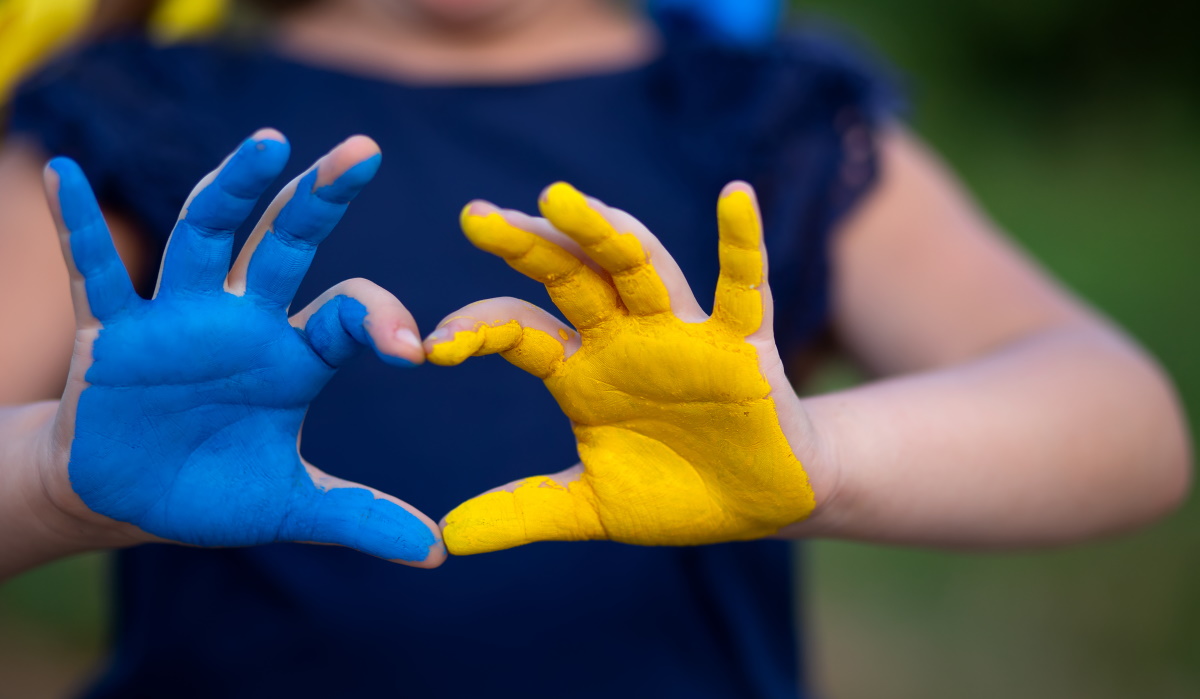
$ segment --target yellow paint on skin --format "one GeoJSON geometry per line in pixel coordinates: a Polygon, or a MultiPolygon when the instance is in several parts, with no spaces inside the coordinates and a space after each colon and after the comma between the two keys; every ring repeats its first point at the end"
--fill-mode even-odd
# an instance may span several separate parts
{"type": "Polygon", "coordinates": [[[445,366],[457,365],[471,356],[483,356],[488,354],[499,353],[513,364],[541,378],[545,378],[554,372],[563,360],[563,345],[546,333],[536,329],[523,327],[515,320],[495,325],[477,324],[474,330],[456,332],[451,340],[435,345],[429,353],[428,358],[433,363],[445,366]]]}
{"type": "Polygon", "coordinates": [[[760,538],[809,515],[816,503],[806,475],[784,434],[754,347],[745,338],[760,327],[763,316],[761,231],[753,201],[746,192],[733,191],[718,204],[721,269],[713,317],[702,323],[685,323],[671,314],[667,290],[634,234],[617,232],[579,192],[562,183],[552,186],[541,204],[543,216],[574,240],[613,277],[612,285],[556,245],[510,225],[498,214],[482,217],[464,214],[464,229],[475,244],[506,259],[515,269],[550,285],[569,277],[573,284],[550,292],[565,315],[600,321],[580,327],[581,348],[564,360],[562,343],[541,331],[522,327],[515,321],[463,331],[432,349],[429,360],[446,366],[494,351],[542,379],[572,423],[584,469],[577,480],[561,484],[541,475],[467,501],[447,515],[444,536],[449,550],[457,555],[494,551],[536,541],[604,539],[644,545],[691,545],[760,538]]]}
{"type": "Polygon", "coordinates": [[[475,246],[505,259],[514,269],[544,284],[552,299],[575,327],[581,329],[595,326],[610,317],[621,304],[614,288],[597,273],[570,253],[538,236],[511,225],[500,213],[493,212],[485,216],[471,215],[469,204],[461,213],[460,220],[464,233],[475,246]]]}

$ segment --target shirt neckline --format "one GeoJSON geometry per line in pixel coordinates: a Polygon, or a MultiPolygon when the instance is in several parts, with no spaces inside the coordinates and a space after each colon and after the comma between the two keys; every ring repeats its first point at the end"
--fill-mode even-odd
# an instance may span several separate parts
{"type": "Polygon", "coordinates": [[[671,49],[669,35],[659,30],[655,48],[649,57],[630,65],[541,78],[526,78],[509,81],[424,81],[385,74],[381,71],[358,70],[306,60],[279,48],[275,43],[268,41],[264,45],[243,49],[248,53],[265,62],[324,77],[353,81],[394,90],[436,93],[467,92],[498,92],[537,89],[550,89],[606,82],[617,82],[642,77],[655,71],[666,61],[671,49]]]}

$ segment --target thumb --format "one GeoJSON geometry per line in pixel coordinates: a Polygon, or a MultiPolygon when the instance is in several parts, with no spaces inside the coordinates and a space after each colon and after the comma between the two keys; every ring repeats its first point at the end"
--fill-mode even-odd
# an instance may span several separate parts
{"type": "Polygon", "coordinates": [[[767,256],[763,236],[760,210],[753,188],[745,182],[735,181],[726,185],[719,198],[718,211],[720,275],[718,279],[711,322],[724,327],[742,337],[754,335],[765,339],[773,336],[773,303],[767,279],[767,256]]]}
{"type": "Polygon", "coordinates": [[[424,361],[425,355],[418,336],[416,322],[405,306],[388,291],[365,279],[350,279],[335,285],[289,319],[289,323],[304,333],[315,353],[327,364],[335,368],[345,363],[363,346],[371,347],[381,360],[397,366],[412,366],[424,361]]]}
{"type": "Polygon", "coordinates": [[[466,501],[447,514],[443,521],[443,535],[450,554],[467,555],[502,550],[538,541],[576,541],[608,538],[597,513],[595,493],[585,477],[581,464],[551,476],[535,476],[514,482],[466,501]]]}
{"type": "Polygon", "coordinates": [[[281,540],[308,543],[341,545],[394,562],[417,567],[433,568],[445,561],[446,553],[437,527],[428,517],[405,502],[372,488],[334,477],[306,464],[315,488],[305,489],[295,496],[289,514],[281,530],[281,540]]]}

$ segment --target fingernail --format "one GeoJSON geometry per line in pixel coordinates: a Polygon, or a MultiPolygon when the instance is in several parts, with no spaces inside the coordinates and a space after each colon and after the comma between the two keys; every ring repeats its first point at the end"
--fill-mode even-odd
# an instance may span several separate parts
{"type": "Polygon", "coordinates": [[[445,327],[438,328],[427,336],[426,341],[435,344],[448,340],[451,332],[445,327]]]}
{"type": "Polygon", "coordinates": [[[485,217],[497,210],[496,208],[488,203],[481,200],[473,200],[463,207],[460,213],[460,221],[465,225],[468,220],[474,217],[480,218],[485,217]]]}
{"type": "Polygon", "coordinates": [[[421,349],[421,341],[414,331],[408,328],[398,328],[394,334],[395,338],[401,343],[411,348],[417,349],[421,349]]]}
{"type": "Polygon", "coordinates": [[[270,140],[280,142],[285,142],[286,138],[278,130],[271,128],[263,128],[258,130],[251,135],[250,140],[257,142],[259,141],[270,140]]]}

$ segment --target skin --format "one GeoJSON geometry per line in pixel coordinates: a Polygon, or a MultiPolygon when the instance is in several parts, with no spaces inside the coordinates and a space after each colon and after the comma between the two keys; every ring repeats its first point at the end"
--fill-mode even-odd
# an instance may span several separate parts
{"type": "MultiPolygon", "coordinates": [[[[282,541],[340,544],[411,566],[436,567],[446,558],[436,526],[420,512],[390,495],[325,474],[298,454],[300,426],[310,401],[360,344],[372,347],[384,360],[412,365],[423,360],[411,315],[393,296],[364,280],[343,281],[290,319],[285,312],[315,250],[378,167],[378,148],[369,138],[355,137],[338,146],[280,192],[230,269],[233,233],[286,163],[288,148],[281,134],[268,128],[254,135],[194,189],[169,240],[154,297],[145,300],[135,293],[84,177],[76,164],[60,157],[46,166],[45,185],[69,274],[77,332],[67,387],[53,414],[41,406],[11,409],[4,417],[33,431],[24,460],[16,448],[13,461],[38,466],[24,490],[36,484],[67,525],[95,540],[107,537],[124,544],[163,540],[199,546],[240,546],[282,541]]],[[[16,554],[46,555],[38,540],[11,539],[16,554]]],[[[7,433],[6,447],[20,447],[20,440],[7,433]]]]}
{"type": "Polygon", "coordinates": [[[449,84],[478,84],[540,81],[586,73],[620,70],[647,62],[657,50],[657,34],[647,22],[612,0],[345,0],[320,3],[281,20],[276,39],[278,49],[302,60],[406,82],[449,84]]]}
{"type": "Polygon", "coordinates": [[[539,204],[545,219],[503,214],[482,201],[468,206],[461,222],[472,243],[505,259],[515,269],[543,283],[574,329],[528,305],[514,319],[504,319],[505,304],[480,303],[457,314],[427,343],[431,362],[455,365],[470,357],[496,352],[543,381],[572,422],[582,463],[557,476],[529,478],[466,502],[447,515],[444,526],[447,545],[454,555],[486,552],[541,540],[606,539],[644,545],[691,545],[766,537],[811,513],[815,503],[808,476],[782,430],[776,395],[789,386],[774,342],[760,222],[752,190],[742,182],[729,185],[718,202],[721,268],[712,317],[705,316],[671,257],[637,221],[583,195],[565,182],[548,187],[539,204]],[[600,270],[528,229],[550,231],[551,227],[571,239],[600,270]]]}
{"type": "MultiPolygon", "coordinates": [[[[781,536],[825,536],[971,549],[1056,545],[1126,530],[1151,522],[1177,507],[1187,493],[1191,469],[1190,442],[1170,380],[1136,344],[1061,288],[1008,241],[974,206],[952,176],[912,135],[894,128],[880,134],[881,181],[834,239],[833,321],[842,348],[879,378],[857,389],[804,400],[772,381],[781,430],[810,477],[818,506],[806,520],[780,530],[781,536]]],[[[30,402],[60,395],[75,326],[66,272],[56,247],[53,221],[40,200],[40,171],[46,155],[26,144],[8,142],[0,156],[0,316],[15,329],[0,346],[0,401],[12,405],[0,417],[0,575],[8,575],[71,552],[135,544],[138,537],[73,507],[51,429],[58,405],[30,402]]],[[[519,81],[618,66],[654,52],[647,28],[598,0],[397,0],[326,2],[282,24],[279,46],[302,58],[345,70],[435,82],[519,81]]],[[[115,244],[134,273],[141,271],[139,233],[109,214],[115,244]]],[[[488,320],[523,319],[531,311],[516,300],[493,300],[469,312],[488,320]]],[[[533,229],[579,257],[579,249],[551,230],[533,229]]],[[[648,232],[633,230],[654,260],[655,244],[648,232]]],[[[669,290],[681,280],[663,277],[669,290]]]]}
{"type": "MultiPolygon", "coordinates": [[[[930,158],[902,133],[892,133],[885,183],[839,239],[839,254],[850,248],[862,276],[838,287],[837,312],[843,331],[868,333],[865,358],[898,361],[897,350],[908,350],[923,363],[896,366],[897,377],[830,395],[801,400],[791,388],[767,324],[746,337],[757,353],[759,374],[769,383],[776,421],[792,452],[774,459],[776,493],[787,493],[792,456],[802,465],[815,494],[816,509],[803,493],[777,505],[738,483],[765,468],[721,453],[722,443],[739,437],[747,425],[711,423],[691,428],[689,444],[707,444],[686,458],[692,469],[721,475],[705,477],[707,493],[737,490],[763,514],[778,512],[776,537],[824,536],[913,545],[978,549],[1032,547],[1074,542],[1143,525],[1175,507],[1187,491],[1190,459],[1185,429],[1170,384],[1134,344],[1058,288],[990,230],[930,158]],[[911,284],[900,263],[916,267],[922,279],[911,284]],[[924,337],[909,336],[911,323],[929,323],[924,337]],[[1130,483],[1130,463],[1139,463],[1135,484],[1130,483]],[[1130,399],[1148,414],[1130,415],[1130,399]],[[720,468],[704,463],[717,454],[720,468]],[[923,228],[953,222],[957,228],[923,228]],[[940,199],[942,208],[921,209],[940,199]]],[[[632,529],[658,533],[658,540],[635,543],[682,544],[713,540],[707,533],[729,519],[721,513],[685,529],[671,525],[671,504],[687,498],[685,478],[649,479],[668,469],[672,459],[656,459],[648,448],[597,447],[584,438],[596,418],[579,409],[625,389],[610,377],[600,382],[598,394],[554,384],[521,350],[522,342],[470,342],[514,321],[548,338],[560,337],[568,366],[580,345],[575,333],[548,314],[516,299],[491,299],[453,312],[425,341],[433,362],[454,365],[472,354],[499,352],[513,363],[542,377],[574,424],[583,462],[548,478],[515,482],[468,501],[442,521],[451,553],[477,553],[544,539],[603,538],[631,541],[627,533],[589,526],[579,512],[625,510],[639,522],[632,529]],[[572,509],[527,496],[562,483],[578,502],[572,509]],[[586,486],[576,496],[573,481],[586,486]]],[[[661,401],[620,423],[651,436],[665,424],[686,421],[691,394],[681,378],[709,374],[713,360],[694,362],[685,338],[660,331],[675,350],[624,378],[652,375],[651,384],[685,399],[679,407],[661,401]]],[[[653,235],[628,214],[591,200],[613,229],[637,238],[671,299],[670,312],[687,323],[711,322],[698,307],[685,278],[653,235]]],[[[507,224],[596,263],[596,252],[558,215],[537,218],[478,202],[468,213],[502,217],[507,224]]],[[[471,241],[541,282],[528,261],[479,234],[471,215],[463,225],[471,241]]],[[[550,295],[566,314],[585,294],[573,287],[550,295]]],[[[746,523],[721,533],[719,540],[743,539],[762,524],[746,523]]],[[[654,351],[642,330],[628,358],[654,351]]],[[[763,317],[771,313],[770,290],[762,291],[763,317]]],[[[622,290],[621,301],[637,314],[622,290]]]]}

